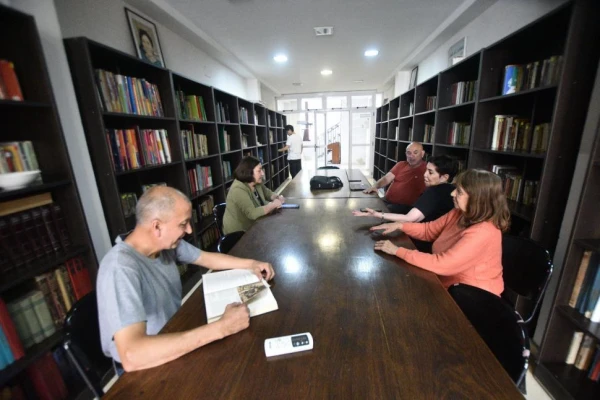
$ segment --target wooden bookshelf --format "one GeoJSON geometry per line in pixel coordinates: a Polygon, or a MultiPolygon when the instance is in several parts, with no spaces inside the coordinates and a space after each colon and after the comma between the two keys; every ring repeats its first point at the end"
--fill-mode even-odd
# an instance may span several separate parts
{"type": "MultiPolygon", "coordinates": [[[[28,292],[37,289],[34,279],[38,275],[52,271],[71,258],[82,257],[94,285],[97,271],[97,263],[75,181],[71,164],[59,119],[52,88],[38,31],[33,17],[4,6],[0,5],[0,58],[12,61],[24,96],[24,101],[0,100],[0,127],[3,142],[32,141],[42,175],[42,183],[15,190],[0,190],[0,202],[18,200],[28,196],[50,192],[54,203],[60,206],[71,244],[69,249],[35,259],[27,264],[18,266],[9,273],[0,272],[0,297],[7,303],[28,292]]],[[[56,333],[33,346],[25,349],[25,356],[0,371],[0,389],[13,383],[14,378],[19,379],[23,371],[36,360],[62,343],[63,335],[60,326],[56,333]]],[[[80,388],[69,387],[69,391],[73,394],[80,388]]]]}
{"type": "Polygon", "coordinates": [[[446,154],[463,161],[466,167],[490,169],[494,164],[515,166],[524,180],[538,181],[538,200],[536,206],[525,206],[513,201],[510,208],[513,216],[512,233],[533,238],[549,249],[555,247],[571,179],[593,79],[589,69],[597,59],[596,51],[584,50],[588,16],[578,10],[592,6],[583,1],[567,3],[516,32],[485,48],[399,96],[377,110],[373,176],[378,179],[386,174],[397,161],[404,160],[403,151],[411,138],[409,133],[412,126],[413,140],[423,141],[425,125],[435,125],[433,144],[424,144],[426,153],[436,155],[446,154]],[[494,116],[501,114],[514,115],[528,119],[532,126],[548,122],[551,128],[546,152],[499,151],[491,149],[494,116]],[[557,83],[525,90],[510,95],[501,95],[505,66],[513,64],[525,64],[546,59],[555,55],[563,55],[562,70],[557,83]],[[470,125],[469,140],[465,143],[453,143],[449,136],[449,127],[454,121],[470,125]],[[473,99],[466,97],[458,104],[452,101],[456,82],[476,81],[473,99]],[[435,110],[425,110],[424,98],[436,95],[437,99],[435,110]],[[398,124],[391,119],[397,102],[401,104],[398,124]],[[415,105],[412,117],[408,106],[412,100],[415,105]],[[395,138],[396,125],[400,134],[396,143],[395,138]]]}

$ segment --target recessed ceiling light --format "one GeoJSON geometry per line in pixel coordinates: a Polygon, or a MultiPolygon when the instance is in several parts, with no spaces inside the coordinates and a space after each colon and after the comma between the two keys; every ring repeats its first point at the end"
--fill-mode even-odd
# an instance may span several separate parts
{"type": "Polygon", "coordinates": [[[332,70],[326,69],[324,69],[321,71],[321,75],[327,76],[332,74],[333,73],[332,70]]]}
{"type": "Polygon", "coordinates": [[[278,54],[273,58],[275,62],[282,63],[287,62],[288,58],[286,55],[282,54],[278,54]]]}
{"type": "Polygon", "coordinates": [[[367,57],[374,57],[378,55],[379,51],[375,49],[372,49],[365,51],[364,55],[367,57]]]}
{"type": "Polygon", "coordinates": [[[364,80],[353,80],[354,83],[364,83],[364,80]]]}

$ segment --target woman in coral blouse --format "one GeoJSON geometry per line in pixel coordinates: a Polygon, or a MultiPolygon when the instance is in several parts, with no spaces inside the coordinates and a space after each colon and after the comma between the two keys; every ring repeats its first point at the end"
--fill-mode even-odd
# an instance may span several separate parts
{"type": "Polygon", "coordinates": [[[451,193],[456,208],[434,221],[426,223],[404,223],[400,222],[384,224],[371,228],[371,230],[384,230],[383,235],[399,229],[415,239],[433,242],[433,255],[395,246],[388,240],[376,241],[375,249],[394,255],[416,266],[436,273],[446,288],[456,283],[463,283],[478,287],[500,296],[504,288],[502,273],[502,233],[509,228],[510,216],[500,177],[486,170],[469,169],[460,174],[456,179],[456,189],[451,193]]]}

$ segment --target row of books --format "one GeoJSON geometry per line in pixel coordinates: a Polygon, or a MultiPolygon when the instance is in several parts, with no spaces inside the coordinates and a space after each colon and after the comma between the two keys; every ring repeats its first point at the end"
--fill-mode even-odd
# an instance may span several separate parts
{"type": "MultiPolygon", "coordinates": [[[[248,109],[244,107],[240,107],[239,112],[240,123],[244,123],[249,124],[249,114],[248,109]]],[[[256,114],[255,116],[253,111],[252,113],[255,125],[256,123],[256,114]]]]}
{"type": "Polygon", "coordinates": [[[595,382],[600,382],[600,346],[592,336],[580,331],[576,331],[573,335],[565,363],[569,365],[572,365],[579,370],[587,372],[587,378],[595,382]]]}
{"type": "Polygon", "coordinates": [[[231,135],[227,133],[227,132],[224,127],[219,127],[219,140],[221,151],[222,152],[226,152],[231,151],[231,135]]]}
{"type": "Polygon", "coordinates": [[[192,193],[201,191],[213,186],[212,172],[211,167],[197,164],[194,169],[187,169],[188,177],[192,193]]]}
{"type": "Polygon", "coordinates": [[[520,118],[515,115],[496,115],[494,118],[493,130],[490,149],[494,150],[505,151],[518,151],[535,153],[546,152],[551,128],[549,123],[544,123],[536,125],[533,130],[533,136],[529,119],[525,118],[520,118]]]}
{"type": "Polygon", "coordinates": [[[22,199],[14,200],[0,204],[2,206],[3,212],[0,217],[0,276],[7,277],[25,268],[26,265],[33,266],[37,261],[63,253],[71,248],[71,241],[66,227],[61,208],[58,204],[53,203],[50,193],[46,193],[22,199]],[[9,214],[3,214],[5,210],[19,210],[9,214]]]}
{"type": "Polygon", "coordinates": [[[260,161],[262,165],[263,164],[265,163],[264,158],[264,148],[258,148],[257,151],[257,157],[260,161]]]}
{"type": "Polygon", "coordinates": [[[160,94],[157,85],[150,82],[143,78],[136,78],[113,73],[102,69],[95,69],[97,93],[104,111],[134,114],[149,116],[156,116],[160,117],[164,116],[160,94]]]}
{"type": "Polygon", "coordinates": [[[65,400],[69,395],[67,387],[81,387],[82,381],[65,352],[62,348],[58,347],[52,352],[49,352],[43,355],[28,367],[25,374],[21,377],[14,379],[6,386],[2,390],[0,398],[14,400],[36,399],[43,400],[65,400]]]}
{"type": "Polygon", "coordinates": [[[426,99],[425,110],[427,111],[434,110],[436,106],[437,96],[427,96],[426,99]]]}
{"type": "Polygon", "coordinates": [[[581,314],[593,322],[600,322],[600,253],[589,251],[585,251],[582,257],[569,302],[569,306],[575,309],[581,314]]]}
{"type": "Polygon", "coordinates": [[[208,121],[204,101],[202,96],[192,95],[187,95],[182,91],[176,91],[176,93],[178,112],[181,119],[197,120],[202,121],[208,121]]]}
{"type": "Polygon", "coordinates": [[[135,128],[129,129],[106,129],[105,134],[112,156],[111,160],[113,165],[113,169],[117,172],[140,168],[146,166],[164,164],[172,162],[170,145],[167,131],[164,129],[155,130],[135,128]]]}
{"type": "Polygon", "coordinates": [[[216,226],[212,226],[202,233],[200,237],[201,247],[203,249],[208,249],[214,245],[218,241],[220,237],[219,232],[216,226]]]}
{"type": "Polygon", "coordinates": [[[422,142],[425,143],[433,143],[434,139],[435,127],[436,126],[427,124],[424,127],[424,136],[422,142]]]}
{"type": "Polygon", "coordinates": [[[414,104],[415,103],[411,102],[409,104],[409,111],[408,116],[413,115],[414,113],[414,104]]]}
{"type": "Polygon", "coordinates": [[[448,124],[447,144],[453,145],[468,146],[470,141],[471,124],[467,122],[452,122],[448,124]]]}
{"type": "Polygon", "coordinates": [[[525,90],[533,89],[539,87],[549,86],[558,84],[563,61],[563,57],[555,55],[547,59],[526,64],[514,65],[509,65],[505,66],[504,79],[502,89],[502,95],[513,94],[525,90]]]}
{"type": "Polygon", "coordinates": [[[183,145],[184,157],[186,159],[192,159],[207,156],[209,155],[208,146],[208,139],[207,135],[200,134],[194,133],[193,126],[191,130],[181,130],[181,140],[183,145]]]}
{"type": "Polygon", "coordinates": [[[214,205],[214,197],[211,195],[207,195],[202,197],[201,197],[198,202],[197,209],[199,216],[203,217],[207,217],[212,216],[214,205]]]}
{"type": "Polygon", "coordinates": [[[534,205],[536,202],[539,185],[539,181],[529,180],[524,180],[517,167],[509,165],[492,165],[492,172],[496,173],[502,179],[504,191],[507,199],[529,206],[534,205]]]}
{"type": "Polygon", "coordinates": [[[227,180],[232,177],[233,171],[232,173],[231,162],[229,161],[224,160],[223,162],[222,160],[223,172],[226,180],[227,180]]]}
{"type": "Polygon", "coordinates": [[[24,99],[17,75],[15,71],[14,64],[8,60],[0,59],[0,100],[4,100],[23,101],[24,99]]]}
{"type": "Polygon", "coordinates": [[[22,141],[18,142],[4,142],[0,143],[0,174],[15,172],[34,171],[39,170],[39,166],[34,148],[31,141],[22,141]]]}
{"type": "Polygon", "coordinates": [[[121,204],[123,212],[125,218],[135,215],[138,198],[136,193],[129,192],[127,193],[121,193],[120,198],[121,196],[121,204]]]}
{"type": "Polygon", "coordinates": [[[248,142],[249,135],[243,134],[242,135],[242,148],[246,148],[249,147],[249,140],[248,142]]]}
{"type": "Polygon", "coordinates": [[[477,80],[473,81],[465,81],[457,82],[451,85],[451,94],[450,105],[454,105],[461,104],[467,102],[473,101],[475,97],[476,86],[477,84],[477,80]]]}
{"type": "Polygon", "coordinates": [[[273,130],[269,130],[269,143],[274,143],[274,132],[273,130]]]}
{"type": "Polygon", "coordinates": [[[230,117],[229,108],[227,104],[223,104],[222,102],[216,102],[216,118],[218,123],[230,123],[231,121],[230,117]]]}

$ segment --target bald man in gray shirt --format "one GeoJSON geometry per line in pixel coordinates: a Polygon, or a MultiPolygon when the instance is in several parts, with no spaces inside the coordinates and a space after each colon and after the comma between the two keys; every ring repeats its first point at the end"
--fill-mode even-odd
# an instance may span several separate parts
{"type": "Polygon", "coordinates": [[[157,334],[180,307],[182,290],[176,262],[200,265],[214,270],[229,269],[249,269],[260,278],[271,279],[274,275],[272,264],[203,251],[181,239],[190,232],[191,203],[185,195],[173,188],[158,186],[146,191],[138,202],[136,209],[136,227],[130,234],[117,237],[116,244],[106,255],[101,262],[97,279],[97,295],[101,340],[104,353],[115,360],[118,372],[146,369],[166,363],[209,343],[240,331],[249,326],[249,314],[246,304],[229,304],[219,321],[184,332],[157,334]]]}

